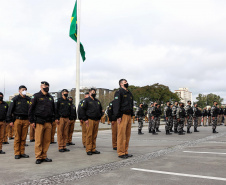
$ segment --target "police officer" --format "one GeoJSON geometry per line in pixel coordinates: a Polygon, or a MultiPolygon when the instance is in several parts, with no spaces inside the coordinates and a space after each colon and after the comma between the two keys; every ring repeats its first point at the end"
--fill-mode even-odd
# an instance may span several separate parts
{"type": "Polygon", "coordinates": [[[173,123],[172,110],[173,105],[174,104],[170,103],[171,115],[169,118],[170,128],[170,132],[174,132],[173,129],[173,123]]]}
{"type": "MultiPolygon", "coordinates": [[[[84,121],[82,120],[82,116],[80,112],[81,108],[81,105],[84,99],[82,100],[81,100],[78,106],[78,118],[80,121],[80,125],[82,128],[82,142],[85,149],[86,147],[86,131],[87,133],[86,129],[86,125],[84,121]]],[[[86,92],[84,96],[85,99],[89,97],[89,92],[86,92]]]]}
{"type": "Polygon", "coordinates": [[[53,97],[48,93],[49,91],[49,83],[45,81],[42,81],[40,86],[41,90],[33,96],[31,100],[31,104],[29,110],[29,120],[35,129],[35,150],[36,164],[40,164],[43,162],[52,162],[52,159],[47,158],[47,153],[51,140],[51,133],[52,125],[51,125],[55,118],[54,113],[55,110],[54,101],[53,97]]]}
{"type": "Polygon", "coordinates": [[[4,101],[3,100],[3,94],[4,93],[0,92],[0,154],[4,154],[6,153],[2,151],[2,147],[4,135],[5,130],[6,126],[6,117],[8,109],[8,104],[4,101]]]}
{"type": "Polygon", "coordinates": [[[134,155],[128,154],[129,142],[131,134],[131,121],[132,123],[131,117],[134,116],[133,107],[133,97],[132,93],[127,89],[129,85],[126,79],[120,79],[119,82],[120,89],[115,93],[114,98],[114,103],[113,112],[117,119],[118,127],[117,145],[117,149],[118,157],[124,159],[129,158],[127,157],[131,157],[134,155]]]}
{"type": "Polygon", "coordinates": [[[145,133],[142,133],[143,123],[143,119],[145,115],[144,116],[143,104],[140,104],[139,107],[137,114],[138,128],[138,134],[141,135],[145,133]]]}
{"type": "Polygon", "coordinates": [[[68,98],[72,105],[71,110],[71,115],[69,119],[70,120],[69,123],[68,135],[68,139],[67,146],[71,145],[75,145],[76,144],[72,142],[72,138],[74,130],[74,128],[75,120],[77,119],[76,108],[74,104],[73,103],[73,99],[74,98],[70,97],[68,98]]]}
{"type": "Polygon", "coordinates": [[[156,131],[156,126],[158,121],[158,117],[159,115],[157,107],[159,105],[155,102],[154,102],[151,114],[152,116],[152,133],[153,135],[157,135],[159,133],[156,133],[155,129],[156,131]]]}
{"type": "Polygon", "coordinates": [[[211,126],[211,121],[212,123],[211,116],[211,107],[209,107],[208,110],[207,114],[208,118],[208,126],[211,126]]]}
{"type": "Polygon", "coordinates": [[[207,114],[208,116],[207,108],[205,106],[202,113],[203,119],[203,126],[207,126],[207,114]]]}
{"type": "Polygon", "coordinates": [[[193,112],[194,126],[194,132],[200,132],[197,130],[198,124],[198,115],[199,117],[198,105],[196,104],[194,104],[193,112]]]}
{"type": "Polygon", "coordinates": [[[148,114],[149,120],[148,118],[149,122],[149,125],[148,130],[149,128],[149,133],[152,133],[152,121],[153,123],[152,115],[153,117],[152,113],[154,104],[152,102],[151,105],[149,109],[148,110],[148,114]]]}
{"type": "Polygon", "coordinates": [[[213,133],[219,133],[216,131],[217,123],[217,119],[219,112],[217,106],[217,102],[215,101],[214,100],[213,105],[211,109],[212,124],[213,133]]]}
{"type": "Polygon", "coordinates": [[[157,109],[156,107],[155,113],[157,116],[156,128],[156,132],[162,132],[159,130],[160,122],[160,118],[162,113],[161,109],[160,104],[157,104],[157,109]]]}
{"type": "Polygon", "coordinates": [[[69,152],[70,150],[66,148],[66,143],[68,142],[69,118],[71,115],[72,105],[70,101],[68,99],[68,90],[66,89],[64,89],[61,91],[62,97],[57,99],[55,110],[55,116],[56,120],[55,121],[57,125],[57,132],[58,146],[59,152],[69,152]]]}
{"type": "Polygon", "coordinates": [[[113,107],[114,99],[112,102],[111,101],[107,110],[110,123],[111,121],[112,135],[112,144],[113,150],[117,150],[117,121],[116,117],[113,113],[113,107]]]}
{"type": "Polygon", "coordinates": [[[170,122],[172,114],[172,110],[170,106],[170,102],[168,101],[164,109],[164,114],[166,121],[165,129],[166,131],[166,135],[171,135],[170,130],[170,126],[171,128],[170,122]]]}
{"type": "Polygon", "coordinates": [[[91,88],[89,92],[89,97],[83,100],[82,102],[80,111],[82,120],[85,122],[86,126],[87,133],[86,136],[86,149],[87,155],[98,154],[100,154],[100,152],[96,150],[96,140],[98,132],[99,123],[102,116],[102,107],[100,102],[97,98],[96,100],[96,89],[92,88],[91,88]]]}
{"type": "Polygon", "coordinates": [[[172,107],[172,114],[174,129],[174,133],[178,133],[177,129],[178,127],[178,119],[176,117],[177,110],[178,106],[178,102],[176,101],[172,107]]]}
{"type": "Polygon", "coordinates": [[[10,123],[11,126],[14,126],[15,137],[14,142],[14,149],[15,159],[25,158],[29,158],[29,155],[26,155],[25,152],[25,147],[26,139],[28,131],[29,123],[28,117],[28,113],[30,102],[30,97],[26,96],[27,90],[27,88],[23,85],[22,84],[19,88],[19,95],[15,96],[12,100],[9,106],[9,108],[7,114],[7,122],[10,123]],[[15,121],[13,124],[14,118],[15,115],[15,121]]]}
{"type": "Polygon", "coordinates": [[[184,103],[180,102],[179,105],[178,109],[177,107],[176,117],[178,121],[178,131],[179,135],[184,135],[183,128],[185,117],[186,115],[184,107],[184,103]]]}
{"type": "Polygon", "coordinates": [[[187,120],[187,133],[193,133],[190,131],[191,125],[192,127],[193,115],[193,108],[191,106],[191,101],[189,101],[191,100],[187,101],[187,107],[186,105],[185,109],[187,120]]]}

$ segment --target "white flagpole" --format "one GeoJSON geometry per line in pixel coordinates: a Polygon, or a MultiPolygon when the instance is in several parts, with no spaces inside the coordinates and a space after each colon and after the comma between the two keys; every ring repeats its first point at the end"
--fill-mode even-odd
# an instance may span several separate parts
{"type": "Polygon", "coordinates": [[[75,103],[76,107],[78,107],[80,100],[80,0],[77,0],[77,45],[76,62],[76,88],[75,101],[76,99],[75,103]]]}

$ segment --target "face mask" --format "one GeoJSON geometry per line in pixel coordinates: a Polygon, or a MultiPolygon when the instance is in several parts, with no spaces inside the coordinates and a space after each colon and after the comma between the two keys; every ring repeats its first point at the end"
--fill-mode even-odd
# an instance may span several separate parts
{"type": "Polygon", "coordinates": [[[64,95],[67,99],[68,95],[68,94],[64,94],[64,95]]]}
{"type": "Polygon", "coordinates": [[[3,101],[3,97],[0,97],[0,101],[3,101]]]}
{"type": "Polygon", "coordinates": [[[22,91],[22,95],[24,95],[25,96],[27,92],[28,91],[22,91]]]}
{"type": "Polygon", "coordinates": [[[90,95],[94,98],[96,97],[96,94],[94,94],[90,95]]]}
{"type": "Polygon", "coordinates": [[[43,88],[44,91],[48,93],[49,91],[49,87],[45,87],[47,88],[43,88]]]}
{"type": "Polygon", "coordinates": [[[124,84],[125,89],[126,88],[130,87],[129,86],[128,82],[127,84],[124,84]]]}
{"type": "Polygon", "coordinates": [[[184,107],[184,105],[181,106],[184,107]]]}

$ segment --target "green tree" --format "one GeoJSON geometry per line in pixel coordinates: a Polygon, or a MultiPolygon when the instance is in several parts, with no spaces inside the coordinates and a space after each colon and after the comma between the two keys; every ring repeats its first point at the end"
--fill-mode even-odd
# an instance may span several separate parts
{"type": "Polygon", "coordinates": [[[194,103],[197,103],[199,107],[203,108],[207,106],[211,106],[213,105],[213,101],[217,101],[219,105],[221,105],[224,99],[222,98],[218,95],[211,93],[207,95],[199,94],[198,95],[196,98],[197,100],[198,101],[194,103]]]}

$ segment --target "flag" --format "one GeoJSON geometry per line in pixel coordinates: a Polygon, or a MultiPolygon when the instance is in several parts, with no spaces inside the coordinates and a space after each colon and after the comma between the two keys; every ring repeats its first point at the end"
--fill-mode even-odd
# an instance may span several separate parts
{"type": "MultiPolygon", "coordinates": [[[[75,4],[71,19],[71,22],[69,35],[73,40],[77,42],[77,2],[75,2],[75,4]]],[[[86,57],[85,58],[85,53],[83,45],[80,42],[80,50],[81,56],[83,60],[83,62],[85,61],[86,57]]]]}

